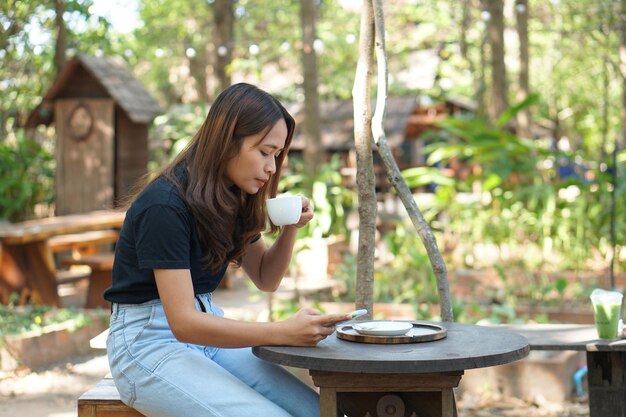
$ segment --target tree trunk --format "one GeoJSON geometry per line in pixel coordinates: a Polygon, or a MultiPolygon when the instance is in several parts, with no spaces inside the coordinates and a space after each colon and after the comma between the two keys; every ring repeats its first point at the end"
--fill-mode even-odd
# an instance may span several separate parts
{"type": "Polygon", "coordinates": [[[463,59],[465,59],[470,67],[470,71],[471,71],[473,75],[473,63],[469,57],[468,51],[469,47],[467,39],[467,33],[471,25],[470,1],[463,1],[461,4],[461,16],[460,21],[461,23],[459,37],[459,42],[460,52],[463,59]]]}
{"type": "Polygon", "coordinates": [[[610,87],[611,76],[609,66],[608,58],[605,57],[603,61],[602,80],[603,78],[602,89],[600,94],[602,106],[601,111],[601,116],[600,135],[601,139],[600,152],[600,160],[603,161],[607,158],[608,152],[609,132],[611,123],[609,119],[609,114],[611,111],[611,85],[610,87]]]}
{"type": "Polygon", "coordinates": [[[460,52],[463,59],[467,62],[470,72],[475,79],[476,73],[475,66],[469,54],[469,47],[467,35],[472,25],[472,18],[471,13],[472,7],[470,0],[462,1],[461,8],[461,16],[460,21],[461,23],[459,37],[459,42],[460,52]]]}
{"type": "MultiPolygon", "coordinates": [[[[516,16],[516,24],[519,41],[520,73],[519,74],[519,87],[516,101],[521,102],[529,97],[530,92],[529,81],[529,60],[528,37],[528,18],[529,14],[528,5],[528,0],[516,0],[515,8],[516,16]]],[[[531,135],[530,127],[531,121],[530,111],[527,107],[518,112],[516,116],[517,120],[517,135],[523,137],[529,138],[531,135]]]]}
{"type": "Polygon", "coordinates": [[[233,0],[215,0],[213,8],[214,21],[216,30],[214,35],[215,49],[215,73],[218,83],[218,93],[231,85],[231,76],[228,67],[232,61],[233,51],[234,17],[233,0]]]}
{"type": "Polygon", "coordinates": [[[356,294],[356,309],[364,308],[368,310],[367,318],[373,318],[373,270],[375,250],[375,227],[377,212],[373,166],[371,127],[371,106],[370,101],[371,93],[370,89],[373,67],[374,37],[374,16],[371,0],[363,0],[363,6],[361,14],[359,53],[353,90],[354,124],[355,145],[357,157],[357,183],[359,206],[359,235],[357,261],[356,294]]]}
{"type": "Polygon", "coordinates": [[[323,162],[323,150],[321,140],[317,64],[316,53],[314,47],[314,42],[316,38],[316,0],[301,0],[301,5],[300,9],[301,15],[302,39],[302,60],[304,80],[303,82],[305,99],[304,104],[304,115],[303,132],[306,145],[304,148],[304,157],[306,168],[310,178],[315,178],[318,166],[323,162]]]}
{"type": "Polygon", "coordinates": [[[487,114],[486,94],[487,88],[487,76],[486,72],[487,68],[486,46],[488,42],[488,31],[482,34],[479,49],[479,66],[476,84],[476,93],[475,97],[477,106],[477,115],[484,118],[487,114]]]}
{"type": "Polygon", "coordinates": [[[491,70],[492,74],[491,97],[491,102],[488,109],[489,116],[492,122],[495,122],[508,107],[507,93],[506,72],[504,57],[504,32],[503,9],[503,0],[484,0],[490,16],[487,24],[489,37],[491,56],[491,70]]]}
{"type": "MultiPolygon", "coordinates": [[[[200,50],[196,51],[196,55],[188,57],[189,67],[189,73],[195,84],[198,97],[198,101],[206,103],[210,102],[211,98],[209,94],[207,71],[209,70],[209,59],[210,55],[205,47],[200,50]]],[[[187,42],[189,46],[193,45],[190,38],[187,42]]]]}
{"type": "Polygon", "coordinates": [[[437,280],[442,320],[450,322],[454,320],[451,304],[446,265],[438,248],[437,243],[428,224],[424,219],[407,184],[401,174],[393,155],[388,145],[383,125],[386,108],[388,76],[384,31],[384,17],[382,7],[382,0],[373,0],[374,6],[376,44],[376,55],[378,66],[378,85],[376,108],[372,123],[372,133],[380,155],[385,165],[390,182],[397,191],[426,249],[437,280]]]}
{"type": "Polygon", "coordinates": [[[66,28],[63,17],[64,9],[64,0],[56,0],[55,3],[56,15],[55,19],[56,23],[56,40],[54,60],[56,72],[58,75],[66,64],[66,51],[67,47],[66,28]]]}
{"type": "Polygon", "coordinates": [[[626,139],[626,0],[622,0],[622,5],[620,26],[621,32],[621,44],[619,53],[620,63],[620,73],[622,77],[622,137],[626,139]]]}
{"type": "MultiPolygon", "coordinates": [[[[617,258],[618,247],[616,239],[615,220],[616,215],[615,200],[615,193],[618,186],[617,181],[618,167],[616,158],[617,153],[620,149],[620,136],[616,134],[613,157],[613,182],[611,208],[611,239],[612,251],[610,269],[610,278],[611,288],[615,288],[615,266],[617,258]]],[[[622,106],[621,111],[622,127],[621,140],[624,141],[626,137],[626,0],[621,0],[620,24],[621,36],[621,42],[619,54],[620,60],[620,72],[622,79],[622,106]]]]}

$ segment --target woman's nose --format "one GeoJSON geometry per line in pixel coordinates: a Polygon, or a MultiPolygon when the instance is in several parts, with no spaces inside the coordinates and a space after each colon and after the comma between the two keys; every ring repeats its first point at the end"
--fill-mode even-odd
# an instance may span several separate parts
{"type": "Polygon", "coordinates": [[[273,174],[276,172],[276,163],[274,158],[272,158],[271,161],[272,162],[268,162],[265,167],[265,171],[268,173],[273,174]]]}

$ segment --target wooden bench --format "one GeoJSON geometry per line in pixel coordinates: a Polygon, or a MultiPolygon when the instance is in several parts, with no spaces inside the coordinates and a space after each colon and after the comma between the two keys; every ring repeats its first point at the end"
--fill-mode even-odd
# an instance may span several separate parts
{"type": "Polygon", "coordinates": [[[78,402],[78,417],[140,417],[144,415],[122,403],[118,392],[111,377],[107,376],[96,385],[79,397],[78,402]]]}
{"type": "Polygon", "coordinates": [[[606,340],[598,339],[595,325],[562,324],[533,324],[531,325],[506,325],[500,326],[524,336],[529,342],[530,350],[585,351],[587,360],[590,417],[626,417],[626,339],[618,339],[606,340]]]}
{"type": "Polygon", "coordinates": [[[58,290],[57,272],[52,251],[48,241],[60,235],[79,234],[84,232],[117,229],[122,227],[125,216],[125,212],[114,210],[105,210],[86,213],[51,217],[12,224],[0,227],[0,244],[2,248],[2,255],[0,259],[0,302],[6,302],[14,292],[27,295],[20,300],[34,304],[45,304],[55,306],[61,306],[61,301],[58,290]]]}
{"type": "Polygon", "coordinates": [[[65,269],[57,270],[56,277],[57,285],[73,284],[83,280],[88,279],[91,274],[91,270],[87,267],[88,268],[77,268],[65,269]]]}
{"type": "Polygon", "coordinates": [[[112,280],[112,273],[114,258],[114,253],[96,253],[96,254],[84,256],[78,259],[68,258],[63,259],[62,263],[69,266],[76,265],[86,265],[90,267],[91,271],[89,278],[89,284],[87,294],[87,299],[85,305],[86,308],[94,308],[99,307],[106,308],[110,308],[110,303],[103,299],[103,293],[105,289],[111,286],[112,280]]]}
{"type": "MultiPolygon", "coordinates": [[[[51,238],[46,242],[51,252],[55,255],[65,252],[70,251],[72,259],[76,260],[88,255],[96,254],[99,250],[99,246],[116,243],[119,236],[118,230],[95,230],[85,232],[59,235],[51,238]]],[[[91,269],[81,264],[86,268],[72,268],[66,269],[62,268],[58,268],[56,274],[57,285],[71,284],[90,278],[91,269]]]]}
{"type": "Polygon", "coordinates": [[[98,252],[98,246],[106,244],[113,244],[117,242],[119,235],[118,230],[97,230],[79,233],[60,235],[50,238],[47,242],[50,249],[53,253],[65,251],[71,251],[73,256],[77,258],[81,256],[94,254],[98,252]]]}

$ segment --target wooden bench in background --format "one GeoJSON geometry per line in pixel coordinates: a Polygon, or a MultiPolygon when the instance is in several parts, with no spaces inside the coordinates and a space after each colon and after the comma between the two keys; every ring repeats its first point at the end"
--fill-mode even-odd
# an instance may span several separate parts
{"type": "Polygon", "coordinates": [[[101,307],[107,309],[110,307],[110,303],[102,298],[104,290],[111,286],[112,280],[112,273],[114,258],[114,253],[95,253],[95,254],[83,256],[78,259],[70,258],[63,259],[62,263],[67,266],[82,265],[88,266],[91,270],[89,277],[89,284],[87,293],[87,297],[85,305],[86,308],[94,308],[101,307]]]}
{"type": "Polygon", "coordinates": [[[587,360],[590,417],[626,417],[626,339],[601,340],[597,338],[597,333],[594,325],[562,324],[531,324],[527,325],[503,325],[502,327],[515,332],[527,338],[531,350],[585,351],[587,360]]]}
{"type": "Polygon", "coordinates": [[[7,302],[13,292],[26,295],[20,299],[25,303],[61,306],[61,300],[58,292],[57,269],[54,263],[54,257],[48,242],[57,236],[103,230],[118,229],[122,227],[125,216],[125,212],[117,210],[103,210],[86,213],[51,217],[0,226],[0,244],[2,248],[0,263],[0,302],[7,302]]]}
{"type": "Polygon", "coordinates": [[[78,417],[140,417],[144,415],[122,403],[118,392],[111,377],[105,377],[96,385],[79,397],[78,402],[78,417]]]}
{"type": "Polygon", "coordinates": [[[82,256],[89,255],[99,252],[98,246],[109,244],[113,244],[117,242],[119,235],[118,230],[96,230],[86,232],[60,235],[50,238],[47,242],[50,249],[53,253],[65,251],[71,251],[73,257],[79,258],[82,256]]]}
{"type": "MultiPolygon", "coordinates": [[[[80,259],[85,256],[93,255],[101,251],[103,246],[108,245],[110,246],[117,242],[119,235],[118,230],[96,230],[84,232],[60,235],[51,238],[46,242],[53,255],[58,256],[69,251],[71,259],[76,260],[80,259]]],[[[80,264],[66,261],[65,266],[72,266],[76,265],[79,267],[62,268],[58,268],[56,275],[58,285],[71,284],[90,278],[91,270],[86,264],[80,264]]]]}

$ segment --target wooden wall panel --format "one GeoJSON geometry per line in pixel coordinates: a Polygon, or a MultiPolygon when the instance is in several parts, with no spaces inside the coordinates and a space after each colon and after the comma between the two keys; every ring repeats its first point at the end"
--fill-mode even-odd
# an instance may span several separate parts
{"type": "Polygon", "coordinates": [[[147,171],[148,157],[148,127],[144,124],[138,124],[131,121],[121,109],[117,106],[116,114],[115,187],[115,202],[123,202],[126,197],[132,192],[138,181],[147,171]]]}
{"type": "Polygon", "coordinates": [[[57,193],[56,204],[56,214],[61,215],[77,213],[83,213],[88,211],[109,208],[113,207],[114,179],[114,102],[110,99],[62,99],[55,102],[55,122],[57,138],[56,151],[56,189],[57,193]],[[72,137],[68,121],[73,111],[80,104],[85,105],[93,119],[93,124],[90,132],[84,139],[78,140],[72,137]]]}

